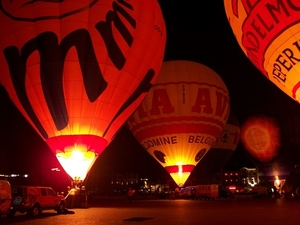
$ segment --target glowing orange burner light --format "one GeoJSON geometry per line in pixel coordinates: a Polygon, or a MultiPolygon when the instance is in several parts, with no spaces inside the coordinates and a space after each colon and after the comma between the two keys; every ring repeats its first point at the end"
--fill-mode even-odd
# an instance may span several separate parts
{"type": "Polygon", "coordinates": [[[166,166],[165,168],[166,170],[177,184],[179,185],[177,186],[182,186],[184,185],[186,181],[189,177],[195,166],[191,165],[182,165],[182,163],[178,163],[177,166],[166,166]]]}
{"type": "Polygon", "coordinates": [[[96,136],[90,135],[66,135],[62,136],[56,137],[51,138],[46,141],[50,148],[52,149],[58,160],[65,170],[73,180],[84,181],[90,169],[98,157],[100,155],[107,145],[107,141],[104,139],[96,136]]]}

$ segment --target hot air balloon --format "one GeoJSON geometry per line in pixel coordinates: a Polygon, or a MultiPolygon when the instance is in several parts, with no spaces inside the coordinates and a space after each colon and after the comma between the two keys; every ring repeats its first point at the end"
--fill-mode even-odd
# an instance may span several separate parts
{"type": "Polygon", "coordinates": [[[272,117],[264,115],[259,115],[259,114],[248,118],[243,124],[241,131],[241,140],[245,147],[252,156],[262,162],[268,162],[278,155],[281,142],[280,138],[280,130],[279,125],[276,119],[272,117]]]}
{"type": "Polygon", "coordinates": [[[227,17],[236,39],[243,51],[252,63],[272,82],[280,89],[294,100],[300,102],[300,77],[299,73],[300,69],[300,36],[299,32],[300,27],[299,12],[299,5],[298,1],[284,1],[270,0],[250,1],[224,0],[224,4],[227,17]]]}
{"type": "Polygon", "coordinates": [[[141,102],[159,73],[163,58],[166,38],[165,24],[159,4],[156,0],[139,1],[92,0],[36,1],[21,0],[19,1],[0,1],[0,83],[4,86],[13,102],[29,122],[46,142],[58,159],[65,170],[73,180],[84,181],[87,174],[97,158],[112,140],[120,128],[141,102]]]}
{"type": "Polygon", "coordinates": [[[178,186],[183,186],[191,173],[197,164],[215,143],[223,128],[227,120],[229,114],[230,102],[227,88],[220,76],[211,69],[204,65],[195,62],[178,60],[172,61],[164,62],[160,73],[155,83],[142,103],[130,118],[127,123],[130,130],[143,147],[162,165],[171,176],[178,186]]]}
{"type": "Polygon", "coordinates": [[[221,174],[219,174],[222,170],[223,166],[225,165],[232,155],[236,148],[239,142],[240,138],[240,125],[238,120],[231,110],[228,119],[225,125],[216,142],[198,164],[193,172],[197,179],[199,184],[220,183],[221,181],[221,174]]]}
{"type": "Polygon", "coordinates": [[[257,109],[257,112],[247,118],[241,126],[241,141],[243,144],[250,157],[259,170],[270,180],[277,178],[282,179],[287,179],[296,166],[300,164],[300,151],[298,150],[300,146],[300,141],[299,136],[300,132],[299,127],[300,121],[299,116],[300,110],[300,106],[293,102],[279,102],[266,105],[257,109]]]}

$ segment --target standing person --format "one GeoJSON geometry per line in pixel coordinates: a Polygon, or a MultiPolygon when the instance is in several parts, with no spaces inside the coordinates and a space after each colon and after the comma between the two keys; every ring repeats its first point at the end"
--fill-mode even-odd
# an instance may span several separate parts
{"type": "Polygon", "coordinates": [[[292,190],[292,186],[290,185],[286,185],[284,190],[285,192],[285,198],[292,198],[293,196],[292,190]]]}
{"type": "Polygon", "coordinates": [[[180,192],[180,191],[179,187],[176,187],[175,190],[175,199],[178,198],[179,198],[180,192]]]}
{"type": "Polygon", "coordinates": [[[127,194],[128,196],[129,203],[131,203],[133,195],[135,191],[131,188],[130,187],[127,194]]]}
{"type": "Polygon", "coordinates": [[[175,200],[175,191],[171,191],[170,200],[175,200]]]}
{"type": "Polygon", "coordinates": [[[75,200],[76,190],[75,188],[71,188],[68,192],[67,196],[66,197],[66,204],[67,208],[74,208],[75,204],[75,200]]]}

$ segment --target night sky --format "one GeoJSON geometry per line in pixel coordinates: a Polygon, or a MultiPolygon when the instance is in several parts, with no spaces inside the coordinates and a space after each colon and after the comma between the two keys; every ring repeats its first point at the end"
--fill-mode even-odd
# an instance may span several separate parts
{"type": "MultiPolygon", "coordinates": [[[[175,60],[189,60],[201,63],[209,67],[221,76],[229,91],[231,103],[231,109],[241,123],[262,105],[273,102],[289,102],[298,106],[293,100],[282,92],[251,64],[239,47],[236,41],[226,18],[222,0],[214,1],[199,1],[159,0],[165,20],[167,31],[167,40],[164,61],[175,60]]],[[[18,172],[22,171],[35,172],[48,171],[50,167],[60,166],[50,150],[12,104],[2,86],[0,92],[0,102],[1,106],[0,113],[0,172],[18,172]]],[[[113,141],[94,164],[91,175],[103,172],[134,172],[156,174],[165,173],[164,169],[140,146],[126,126],[124,126],[113,141]]],[[[233,169],[251,165],[240,143],[226,168],[233,169]]]]}

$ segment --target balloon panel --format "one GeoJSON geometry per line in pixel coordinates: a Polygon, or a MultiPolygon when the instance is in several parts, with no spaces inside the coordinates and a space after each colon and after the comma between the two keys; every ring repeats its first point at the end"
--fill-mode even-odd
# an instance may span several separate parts
{"type": "Polygon", "coordinates": [[[300,56],[300,44],[299,40],[300,36],[299,29],[300,29],[299,16],[299,5],[297,1],[280,1],[274,0],[250,1],[238,1],[224,0],[224,4],[227,17],[234,34],[241,48],[254,65],[272,82],[285,93],[298,102],[300,101],[300,93],[298,90],[300,86],[300,76],[299,72],[300,66],[299,62],[300,56]]]}
{"type": "Polygon", "coordinates": [[[91,135],[86,140],[102,138],[97,149],[99,155],[111,141],[117,132],[140,103],[155,80],[159,72],[163,59],[166,37],[165,23],[158,2],[154,0],[143,2],[138,0],[126,1],[100,0],[66,1],[41,1],[24,4],[28,1],[0,1],[0,46],[1,50],[0,59],[0,81],[17,107],[40,135],[52,148],[55,153],[70,147],[69,140],[71,135],[75,140],[74,145],[90,145],[82,141],[86,136],[91,135]]]}
{"type": "Polygon", "coordinates": [[[231,112],[230,113],[228,119],[223,129],[216,142],[212,147],[212,148],[217,149],[226,149],[234,151],[236,148],[240,139],[240,125],[238,120],[235,115],[231,112]]]}
{"type": "Polygon", "coordinates": [[[234,114],[230,112],[228,119],[223,129],[216,142],[207,153],[201,160],[197,165],[195,169],[199,183],[207,184],[208,183],[213,183],[214,179],[218,172],[220,172],[223,167],[228,161],[235,150],[237,146],[240,139],[240,125],[238,120],[234,114]]]}
{"type": "Polygon", "coordinates": [[[170,172],[174,173],[183,172],[190,173],[196,165],[207,152],[215,142],[226,122],[229,112],[229,96],[227,88],[220,77],[211,69],[199,63],[178,60],[174,61],[164,62],[159,75],[155,83],[142,103],[128,121],[128,125],[133,134],[145,149],[164,167],[170,172]]]}

